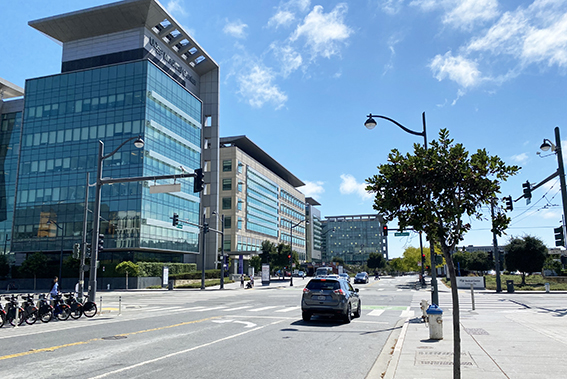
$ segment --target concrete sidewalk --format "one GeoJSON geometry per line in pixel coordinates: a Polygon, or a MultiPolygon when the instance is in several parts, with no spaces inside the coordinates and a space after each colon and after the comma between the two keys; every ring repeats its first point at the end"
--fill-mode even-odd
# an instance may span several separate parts
{"type": "MultiPolygon", "coordinates": [[[[459,296],[461,329],[461,377],[465,379],[470,378],[496,379],[559,378],[567,378],[567,361],[564,356],[567,346],[567,309],[557,310],[538,308],[529,308],[513,301],[513,294],[498,294],[487,291],[475,292],[475,310],[472,310],[471,291],[459,290],[459,296]]],[[[415,292],[412,304],[417,316],[400,322],[367,378],[434,379],[453,378],[453,341],[452,306],[450,289],[439,282],[439,301],[443,310],[443,340],[429,340],[429,325],[422,322],[417,310],[422,299],[430,300],[430,293],[425,291],[415,292]]]]}

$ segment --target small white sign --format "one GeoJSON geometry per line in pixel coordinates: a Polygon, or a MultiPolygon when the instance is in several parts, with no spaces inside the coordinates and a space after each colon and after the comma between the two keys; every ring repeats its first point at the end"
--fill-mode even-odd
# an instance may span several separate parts
{"type": "Polygon", "coordinates": [[[485,282],[484,277],[456,277],[457,284],[457,288],[466,289],[470,289],[472,283],[474,289],[485,289],[485,282]]]}
{"type": "Polygon", "coordinates": [[[174,183],[176,184],[155,185],[149,187],[149,190],[150,194],[161,193],[180,192],[181,190],[181,184],[179,183],[174,183]]]}

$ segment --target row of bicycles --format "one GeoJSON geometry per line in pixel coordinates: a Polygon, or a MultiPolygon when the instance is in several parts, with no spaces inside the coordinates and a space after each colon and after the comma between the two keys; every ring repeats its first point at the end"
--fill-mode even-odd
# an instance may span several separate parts
{"type": "Polygon", "coordinates": [[[0,327],[9,322],[12,326],[17,326],[22,325],[24,321],[29,325],[34,324],[37,320],[46,323],[54,319],[63,321],[69,318],[78,319],[83,315],[88,318],[94,317],[97,312],[97,308],[96,303],[89,301],[80,301],[73,292],[59,294],[52,299],[48,299],[46,294],[39,294],[37,301],[34,294],[14,294],[7,296],[3,296],[6,301],[4,307],[0,302],[0,327]],[[22,303],[17,299],[21,297],[22,303]]]}

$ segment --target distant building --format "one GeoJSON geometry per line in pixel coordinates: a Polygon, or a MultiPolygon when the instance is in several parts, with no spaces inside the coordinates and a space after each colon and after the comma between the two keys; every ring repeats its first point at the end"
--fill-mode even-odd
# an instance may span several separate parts
{"type": "Polygon", "coordinates": [[[321,205],[314,199],[310,197],[306,197],[306,218],[309,222],[306,226],[306,247],[307,249],[306,262],[315,262],[317,263],[322,261],[322,251],[323,231],[320,210],[314,207],[321,205]]]}
{"type": "Polygon", "coordinates": [[[206,209],[205,214],[212,214],[213,210],[224,216],[225,224],[224,251],[238,259],[239,267],[246,269],[245,260],[258,253],[264,240],[275,244],[284,243],[293,243],[293,250],[298,252],[300,262],[307,260],[305,210],[306,198],[297,188],[305,184],[245,136],[220,137],[220,209],[206,209]]]}
{"type": "Polygon", "coordinates": [[[383,236],[383,231],[384,219],[379,215],[347,215],[343,216],[337,216],[327,217],[322,221],[324,240],[322,261],[326,263],[331,261],[335,257],[342,258],[346,264],[364,264],[368,259],[370,253],[379,253],[383,254],[384,258],[388,260],[387,236],[383,236]]]}

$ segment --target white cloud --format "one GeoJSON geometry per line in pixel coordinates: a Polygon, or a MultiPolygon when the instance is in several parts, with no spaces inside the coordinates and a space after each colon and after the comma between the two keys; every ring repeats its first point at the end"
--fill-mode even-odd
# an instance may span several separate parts
{"type": "Polygon", "coordinates": [[[447,78],[457,83],[464,88],[471,87],[477,85],[482,79],[477,63],[462,56],[453,57],[451,50],[444,55],[438,55],[434,57],[429,66],[434,74],[434,77],[440,81],[447,78]]]}
{"type": "Polygon", "coordinates": [[[526,153],[522,153],[520,154],[514,155],[511,157],[512,161],[516,162],[517,163],[525,163],[529,158],[527,154],[526,153]]]}
{"type": "Polygon", "coordinates": [[[181,0],[171,0],[167,3],[166,7],[167,11],[172,14],[180,14],[184,16],[187,14],[187,13],[184,8],[181,0]]]}
{"type": "Polygon", "coordinates": [[[534,28],[530,28],[524,40],[522,52],[522,58],[530,63],[535,62],[540,62],[545,61],[549,66],[556,65],[560,67],[567,67],[567,14],[564,14],[561,18],[546,28],[540,29],[534,28]]]}
{"type": "Polygon", "coordinates": [[[415,6],[420,8],[427,13],[441,8],[444,12],[442,22],[456,29],[470,30],[476,24],[485,22],[499,16],[498,4],[498,0],[415,0],[410,3],[411,6],[415,6]]]}
{"type": "Polygon", "coordinates": [[[227,23],[224,27],[223,30],[224,33],[232,36],[236,38],[245,38],[246,34],[245,29],[249,26],[238,20],[236,21],[227,23]]]}
{"type": "Polygon", "coordinates": [[[379,5],[382,10],[383,11],[387,14],[392,15],[399,13],[403,5],[404,0],[380,0],[379,5]]]}
{"type": "Polygon", "coordinates": [[[311,12],[305,18],[302,24],[298,26],[290,38],[292,42],[296,41],[302,37],[306,40],[305,45],[310,52],[313,60],[319,56],[329,58],[334,55],[340,55],[340,50],[341,44],[345,43],[353,31],[343,22],[348,9],[347,4],[341,3],[336,6],[330,13],[323,13],[323,7],[319,5],[315,6],[311,12]]]}
{"type": "Polygon", "coordinates": [[[281,76],[286,77],[291,73],[301,67],[303,62],[303,58],[299,52],[295,51],[291,45],[283,45],[274,42],[270,46],[276,57],[279,61],[281,65],[281,76]]]}
{"type": "Polygon", "coordinates": [[[343,174],[339,177],[341,177],[342,181],[340,185],[340,194],[355,194],[359,196],[363,200],[367,200],[372,198],[373,194],[368,192],[365,190],[366,184],[364,183],[358,183],[352,175],[348,174],[343,174]]]}
{"type": "Polygon", "coordinates": [[[277,28],[281,26],[289,26],[295,19],[295,15],[291,12],[286,10],[283,10],[279,11],[273,16],[269,19],[268,24],[269,27],[273,27],[277,28]]]}
{"type": "Polygon", "coordinates": [[[287,95],[279,89],[277,85],[273,84],[274,79],[274,75],[270,69],[252,63],[249,71],[240,73],[237,78],[239,89],[238,93],[253,107],[258,108],[262,107],[265,103],[270,103],[274,105],[276,109],[282,108],[285,104],[287,100],[287,95]]]}
{"type": "Polygon", "coordinates": [[[298,188],[298,190],[302,192],[306,197],[311,197],[315,198],[325,192],[325,190],[323,186],[325,182],[319,181],[314,182],[306,181],[304,186],[298,188]]]}

